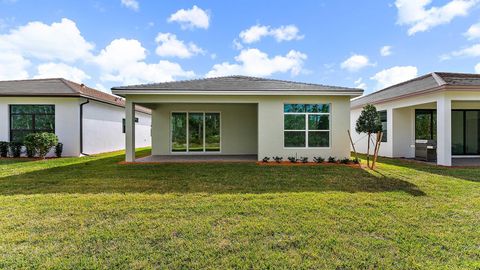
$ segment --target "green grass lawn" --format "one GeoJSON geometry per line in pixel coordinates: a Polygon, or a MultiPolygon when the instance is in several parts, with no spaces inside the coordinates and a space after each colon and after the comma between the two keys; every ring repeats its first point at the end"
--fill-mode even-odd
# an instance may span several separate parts
{"type": "MultiPolygon", "coordinates": [[[[260,166],[253,164],[198,164],[120,165],[116,163],[124,159],[121,152],[96,156],[36,161],[22,161],[0,160],[0,268],[111,269],[115,268],[132,269],[156,268],[189,269],[250,269],[254,268],[285,269],[299,268],[342,269],[480,269],[480,169],[451,169],[388,159],[381,160],[376,172],[342,166],[260,166]]],[[[138,154],[145,155],[149,150],[143,150],[138,154]]]]}

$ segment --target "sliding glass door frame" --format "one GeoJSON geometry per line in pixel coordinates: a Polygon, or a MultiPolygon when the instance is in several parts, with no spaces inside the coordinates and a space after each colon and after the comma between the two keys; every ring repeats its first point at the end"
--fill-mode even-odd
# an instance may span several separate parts
{"type": "Polygon", "coordinates": [[[170,133],[169,142],[169,150],[170,154],[177,154],[181,155],[192,154],[221,154],[222,150],[222,117],[220,111],[171,111],[170,115],[169,124],[169,135],[170,133]],[[173,151],[173,144],[172,140],[173,136],[173,128],[172,124],[173,114],[177,113],[186,113],[186,151],[173,151]],[[203,114],[203,151],[189,151],[190,146],[189,119],[189,114],[203,114]],[[206,114],[211,114],[209,113],[219,114],[219,151],[206,151],[206,123],[205,118],[206,120],[206,114]]]}
{"type": "MultiPolygon", "coordinates": [[[[466,113],[469,111],[480,112],[480,110],[478,109],[452,109],[452,113],[455,111],[459,112],[463,112],[463,124],[462,122],[463,130],[463,154],[454,154],[454,156],[480,156],[480,153],[467,153],[467,143],[466,145],[467,139],[467,125],[466,121],[467,121],[466,113]]],[[[452,142],[453,140],[453,134],[452,135],[452,142]]],[[[452,151],[453,153],[453,148],[452,151]]],[[[453,133],[453,129],[452,132],[453,133]]]]}

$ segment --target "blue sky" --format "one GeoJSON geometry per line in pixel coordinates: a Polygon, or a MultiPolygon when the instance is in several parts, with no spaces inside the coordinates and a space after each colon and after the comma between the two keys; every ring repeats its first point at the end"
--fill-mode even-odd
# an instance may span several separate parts
{"type": "Polygon", "coordinates": [[[88,0],[80,1],[0,0],[0,80],[53,77],[65,77],[107,91],[111,86],[237,74],[363,88],[369,92],[431,71],[480,72],[480,0],[417,0],[361,1],[331,0],[291,1],[283,0],[204,1],[88,0]]]}

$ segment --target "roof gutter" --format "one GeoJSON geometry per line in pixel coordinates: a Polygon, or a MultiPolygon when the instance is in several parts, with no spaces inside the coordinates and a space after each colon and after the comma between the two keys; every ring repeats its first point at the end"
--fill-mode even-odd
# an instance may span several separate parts
{"type": "Polygon", "coordinates": [[[80,123],[79,121],[80,127],[80,154],[82,155],[89,156],[89,155],[83,152],[83,106],[89,103],[90,101],[88,98],[86,101],[80,104],[80,123]]]}

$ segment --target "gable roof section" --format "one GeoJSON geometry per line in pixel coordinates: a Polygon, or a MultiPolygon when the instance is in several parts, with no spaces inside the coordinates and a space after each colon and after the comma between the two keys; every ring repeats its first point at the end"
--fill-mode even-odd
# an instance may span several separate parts
{"type": "MultiPolygon", "coordinates": [[[[94,100],[105,103],[111,104],[116,106],[125,107],[125,101],[123,98],[100,91],[81,84],[76,83],[62,78],[53,78],[51,79],[40,79],[22,80],[0,81],[0,96],[19,96],[42,97],[80,97],[94,100]]],[[[150,114],[152,112],[148,109],[137,105],[136,110],[142,112],[150,114]]]]}
{"type": "Polygon", "coordinates": [[[351,108],[358,108],[368,104],[376,104],[389,101],[389,100],[396,99],[413,95],[426,93],[443,89],[445,87],[457,87],[461,86],[468,87],[474,87],[478,86],[478,90],[480,90],[480,74],[453,73],[441,72],[434,72],[382,89],[367,95],[352,99],[351,104],[351,108]]]}
{"type": "Polygon", "coordinates": [[[130,93],[181,93],[205,94],[212,93],[253,93],[266,92],[282,94],[282,93],[292,91],[319,93],[317,94],[336,92],[340,94],[356,96],[363,93],[362,89],[349,88],[323,85],[319,84],[304,83],[280,80],[243,76],[227,76],[213,78],[179,81],[149,84],[125,86],[113,87],[112,92],[119,95],[130,93]]]}

